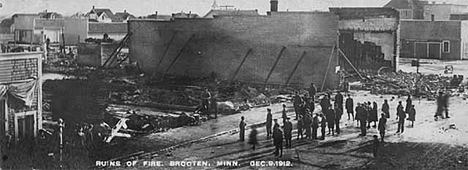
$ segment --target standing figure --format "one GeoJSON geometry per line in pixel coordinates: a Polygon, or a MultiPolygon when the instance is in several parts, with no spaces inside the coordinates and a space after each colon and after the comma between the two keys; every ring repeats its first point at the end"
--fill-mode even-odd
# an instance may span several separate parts
{"type": "Polygon", "coordinates": [[[314,102],[310,99],[312,98],[307,97],[307,93],[304,98],[304,102],[307,109],[309,109],[310,112],[313,113],[315,109],[314,102]]]}
{"type": "Polygon", "coordinates": [[[408,116],[408,120],[412,122],[412,125],[410,126],[414,127],[415,116],[416,114],[415,106],[413,105],[411,105],[409,111],[408,116]]]}
{"type": "Polygon", "coordinates": [[[292,124],[289,120],[289,118],[287,118],[285,123],[284,126],[284,135],[286,142],[286,147],[291,148],[292,144],[291,146],[292,134],[292,128],[293,128],[292,124]]]}
{"type": "Polygon", "coordinates": [[[446,92],[443,97],[443,105],[445,112],[445,118],[450,118],[449,115],[448,109],[449,107],[449,100],[450,94],[447,92],[446,92]]]}
{"type": "Polygon", "coordinates": [[[210,106],[211,112],[215,115],[215,119],[217,119],[218,113],[218,108],[216,98],[213,96],[210,101],[210,106]]]}
{"type": "Polygon", "coordinates": [[[312,120],[310,114],[306,114],[308,115],[305,115],[303,122],[304,122],[304,127],[302,128],[305,128],[306,134],[306,138],[309,139],[311,138],[311,125],[312,121],[310,120],[312,120]]]}
{"type": "Polygon", "coordinates": [[[303,139],[303,135],[304,121],[303,122],[304,118],[301,116],[300,115],[297,123],[297,130],[298,128],[297,134],[298,132],[297,136],[297,140],[302,139],[303,139]]]}
{"type": "Polygon", "coordinates": [[[257,136],[258,132],[255,127],[252,127],[251,131],[249,135],[249,139],[248,144],[251,144],[252,145],[252,149],[255,150],[256,146],[258,143],[257,136]]]}
{"type": "Polygon", "coordinates": [[[283,151],[283,131],[278,127],[279,128],[275,128],[273,132],[274,143],[275,147],[275,156],[281,155],[280,156],[281,158],[283,151]]]}
{"type": "Polygon", "coordinates": [[[293,106],[295,111],[296,117],[296,121],[298,118],[298,117],[300,110],[300,106],[302,102],[301,98],[298,93],[299,92],[295,92],[295,94],[293,98],[293,106]]]}
{"type": "Polygon", "coordinates": [[[279,129],[280,127],[279,123],[278,125],[278,120],[277,119],[273,119],[274,123],[273,130],[273,137],[274,139],[274,134],[275,130],[279,129]]]}
{"type": "Polygon", "coordinates": [[[373,155],[375,159],[377,157],[377,153],[379,148],[380,143],[378,139],[378,136],[377,135],[373,135],[373,155]]]}
{"type": "MultiPolygon", "coordinates": [[[[406,113],[404,112],[403,107],[398,106],[397,108],[398,120],[398,128],[396,133],[401,133],[399,132],[403,133],[404,131],[404,122],[406,117],[406,113]]],[[[399,101],[399,103],[401,106],[401,101],[399,101]]]]}
{"type": "Polygon", "coordinates": [[[344,97],[343,96],[339,90],[338,92],[335,96],[335,104],[337,104],[341,111],[342,110],[343,110],[344,97]]]}
{"type": "Polygon", "coordinates": [[[341,130],[340,132],[340,121],[343,113],[342,108],[338,108],[340,107],[335,104],[334,110],[335,112],[335,120],[336,130],[337,134],[340,134],[341,130]]]}
{"type": "Polygon", "coordinates": [[[361,111],[362,107],[361,109],[361,103],[358,102],[356,108],[355,107],[356,116],[355,114],[355,119],[357,122],[357,126],[360,126],[360,121],[361,123],[360,118],[363,116],[359,114],[362,114],[362,109],[361,111]]]}
{"type": "Polygon", "coordinates": [[[247,124],[246,124],[244,120],[244,115],[243,117],[242,115],[241,120],[239,124],[240,133],[239,131],[240,139],[240,141],[244,141],[245,132],[245,128],[247,124]]]}
{"type": "Polygon", "coordinates": [[[271,109],[269,108],[267,108],[267,113],[268,111],[267,116],[266,123],[267,139],[269,139],[272,135],[272,130],[271,132],[272,128],[271,130],[272,126],[272,118],[271,109]]]}
{"type": "Polygon", "coordinates": [[[322,136],[321,135],[321,140],[324,140],[325,139],[325,135],[326,129],[325,131],[326,127],[326,121],[327,121],[325,117],[325,115],[321,114],[320,117],[321,115],[321,120],[320,124],[321,128],[321,132],[322,136]]]}
{"type": "Polygon", "coordinates": [[[436,100],[437,104],[437,108],[436,112],[434,116],[437,121],[437,118],[442,117],[443,117],[442,114],[442,113],[444,109],[444,99],[443,92],[441,91],[439,91],[439,95],[438,95],[436,100]]]}
{"type": "Polygon", "coordinates": [[[386,117],[386,118],[390,118],[389,107],[389,105],[387,99],[385,99],[383,104],[382,105],[382,112],[385,113],[386,117]]]}
{"type": "Polygon", "coordinates": [[[387,121],[385,113],[383,113],[382,112],[381,117],[379,120],[378,127],[379,133],[381,137],[381,141],[383,144],[385,135],[386,127],[386,123],[387,121]]]}
{"type": "Polygon", "coordinates": [[[348,98],[346,100],[346,108],[348,116],[348,119],[349,121],[351,116],[354,122],[355,117],[354,119],[354,104],[353,99],[352,99],[350,94],[348,94],[348,98]]]}
{"type": "Polygon", "coordinates": [[[323,114],[327,113],[327,109],[329,109],[331,105],[330,103],[330,99],[329,99],[328,95],[326,95],[321,99],[320,104],[320,105],[322,109],[322,113],[325,113],[323,114]]]}
{"type": "Polygon", "coordinates": [[[314,84],[315,83],[311,83],[309,90],[309,95],[311,99],[312,103],[316,102],[315,101],[315,97],[317,90],[314,84]]]}
{"type": "Polygon", "coordinates": [[[203,114],[207,115],[209,111],[209,102],[211,98],[211,94],[208,88],[205,88],[205,90],[201,97],[202,99],[202,109],[203,114]]]}
{"type": "Polygon", "coordinates": [[[312,124],[312,139],[318,139],[317,135],[318,137],[318,134],[317,133],[320,122],[319,123],[318,115],[316,115],[313,117],[312,124]]]}
{"type": "Polygon", "coordinates": [[[406,101],[406,105],[405,112],[408,113],[409,113],[409,111],[412,105],[412,101],[411,96],[409,93],[406,101]]]}
{"type": "Polygon", "coordinates": [[[377,125],[376,124],[378,120],[378,106],[376,102],[374,100],[373,105],[371,112],[371,121],[375,122],[374,123],[373,127],[376,128],[377,125]]]}
{"type": "Polygon", "coordinates": [[[284,104],[282,106],[283,108],[282,113],[283,125],[286,121],[286,120],[288,117],[287,118],[286,105],[284,104]]]}
{"type": "Polygon", "coordinates": [[[367,110],[366,109],[364,105],[365,104],[358,104],[357,108],[356,109],[356,114],[359,115],[359,119],[360,123],[361,132],[360,136],[366,136],[367,133],[365,132],[367,131],[366,126],[366,122],[368,118],[367,110]]]}
{"type": "Polygon", "coordinates": [[[332,109],[330,108],[326,110],[325,115],[326,113],[326,118],[328,126],[328,134],[330,134],[334,135],[335,117],[336,119],[335,111],[332,109]]]}
{"type": "Polygon", "coordinates": [[[399,113],[400,108],[404,113],[403,105],[402,107],[402,101],[397,102],[399,103],[397,107],[397,113],[396,111],[397,116],[396,114],[396,119],[398,119],[399,113]]]}
{"type": "Polygon", "coordinates": [[[365,106],[366,111],[367,115],[367,121],[368,119],[367,123],[368,123],[367,127],[369,130],[371,122],[375,121],[372,119],[374,119],[372,113],[372,105],[370,101],[368,101],[365,106]]]}

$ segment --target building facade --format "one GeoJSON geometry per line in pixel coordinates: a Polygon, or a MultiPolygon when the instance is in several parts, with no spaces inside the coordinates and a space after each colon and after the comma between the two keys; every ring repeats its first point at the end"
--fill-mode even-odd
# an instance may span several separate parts
{"type": "Polygon", "coordinates": [[[8,136],[15,140],[30,140],[37,136],[38,130],[42,128],[42,66],[41,58],[43,54],[39,52],[37,53],[14,53],[0,54],[0,67],[2,68],[0,71],[0,134],[3,139],[8,139],[8,136]]]}

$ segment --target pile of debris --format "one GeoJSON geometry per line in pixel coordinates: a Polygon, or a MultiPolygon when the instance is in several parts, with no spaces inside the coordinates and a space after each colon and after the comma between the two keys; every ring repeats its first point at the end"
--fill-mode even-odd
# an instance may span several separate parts
{"type": "Polygon", "coordinates": [[[433,74],[425,75],[414,73],[408,73],[401,71],[385,73],[378,75],[366,76],[367,79],[363,81],[363,89],[370,90],[372,94],[385,94],[402,95],[406,95],[410,94],[418,96],[423,96],[427,97],[432,96],[442,89],[458,89],[463,79],[463,76],[456,76],[452,77],[437,75],[433,74]]]}

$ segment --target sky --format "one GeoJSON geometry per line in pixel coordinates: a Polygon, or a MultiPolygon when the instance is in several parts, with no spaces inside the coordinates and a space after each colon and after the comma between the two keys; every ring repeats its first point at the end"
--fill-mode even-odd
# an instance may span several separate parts
{"type": "MultiPolygon", "coordinates": [[[[45,10],[57,12],[66,15],[71,15],[78,12],[86,13],[89,12],[93,5],[97,8],[109,8],[114,12],[121,12],[124,10],[137,16],[145,16],[153,13],[157,10],[159,14],[169,14],[183,11],[186,12],[190,11],[200,15],[204,15],[210,10],[214,0],[0,0],[2,6],[0,9],[0,16],[9,16],[15,13],[36,13],[45,10]]],[[[279,0],[279,11],[299,11],[326,10],[330,7],[381,7],[391,0],[279,0]]],[[[238,9],[258,9],[260,14],[266,14],[266,11],[269,11],[269,0],[216,0],[218,6],[231,5],[238,9]]],[[[467,0],[441,0],[448,2],[453,1],[462,2],[467,0]]],[[[432,1],[442,1],[440,0],[429,0],[432,1]]]]}

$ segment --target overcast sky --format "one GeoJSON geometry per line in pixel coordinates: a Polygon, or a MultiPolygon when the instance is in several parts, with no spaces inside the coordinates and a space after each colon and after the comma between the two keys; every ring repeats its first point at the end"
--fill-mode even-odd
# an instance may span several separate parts
{"type": "MultiPolygon", "coordinates": [[[[79,12],[86,13],[91,9],[93,5],[100,8],[110,8],[114,13],[125,10],[137,16],[147,15],[156,11],[160,14],[169,14],[182,11],[196,13],[200,15],[204,15],[210,10],[214,0],[0,0],[3,6],[0,10],[0,15],[4,16],[16,13],[36,13],[44,10],[55,11],[66,15],[70,15],[79,12]]],[[[287,11],[285,10],[295,11],[327,10],[330,7],[381,7],[391,0],[279,0],[279,11],[287,11]]],[[[219,6],[226,5],[231,5],[238,9],[258,9],[261,14],[265,14],[269,9],[269,0],[216,0],[219,6]]],[[[437,1],[444,1],[448,2],[453,1],[462,2],[467,0],[434,0],[437,1]]]]}

